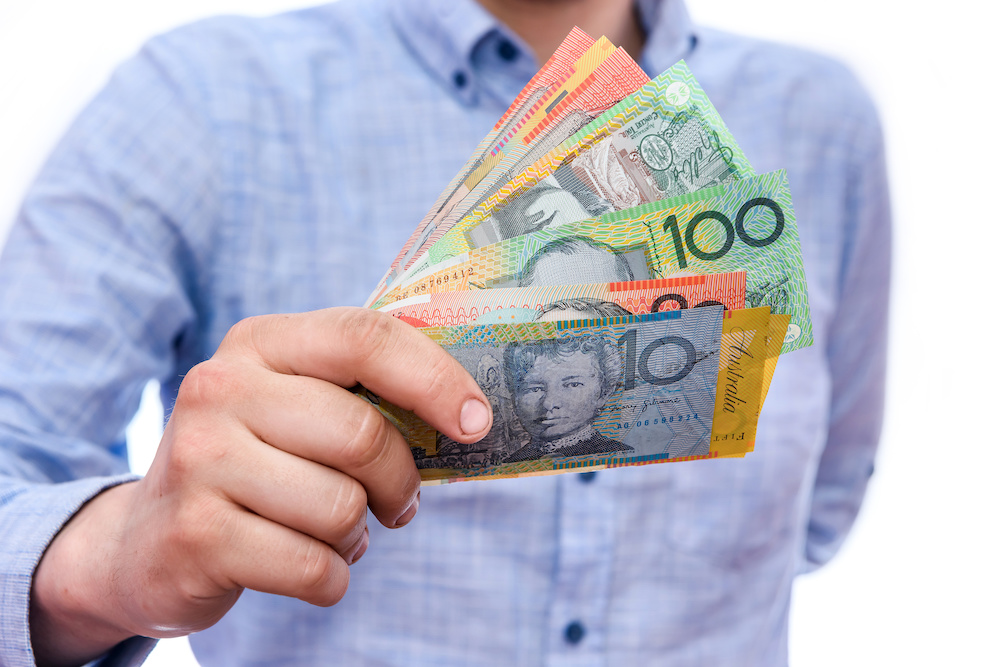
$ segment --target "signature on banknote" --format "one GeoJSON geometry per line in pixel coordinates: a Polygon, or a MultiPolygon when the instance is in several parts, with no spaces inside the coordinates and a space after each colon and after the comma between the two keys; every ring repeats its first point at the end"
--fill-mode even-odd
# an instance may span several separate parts
{"type": "Polygon", "coordinates": [[[770,306],[772,313],[781,314],[789,313],[790,296],[787,285],[791,279],[786,273],[778,280],[761,282],[752,286],[748,284],[746,294],[746,303],[748,308],[763,306],[770,306]]]}

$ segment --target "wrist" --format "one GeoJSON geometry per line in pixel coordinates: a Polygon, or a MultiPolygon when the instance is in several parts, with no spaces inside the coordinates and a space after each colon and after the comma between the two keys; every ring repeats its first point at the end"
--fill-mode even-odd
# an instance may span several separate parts
{"type": "Polygon", "coordinates": [[[125,584],[122,579],[121,565],[113,554],[121,542],[121,517],[136,487],[136,483],[127,483],[107,489],[90,500],[63,527],[50,544],[34,573],[31,586],[29,620],[32,644],[37,665],[80,665],[100,656],[114,646],[134,634],[118,621],[122,618],[120,602],[125,584]]]}

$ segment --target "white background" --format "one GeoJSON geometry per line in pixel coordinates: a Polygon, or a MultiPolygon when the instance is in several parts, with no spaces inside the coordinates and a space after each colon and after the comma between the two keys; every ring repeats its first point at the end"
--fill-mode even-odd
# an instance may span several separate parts
{"type": "MultiPolygon", "coordinates": [[[[1000,590],[997,510],[1000,498],[994,480],[1000,462],[1000,432],[995,421],[1000,402],[1000,366],[993,338],[998,318],[990,294],[995,292],[998,240],[994,169],[997,153],[997,12],[971,0],[942,3],[845,0],[824,3],[799,0],[687,0],[696,21],[816,49],[846,60],[861,77],[880,106],[887,137],[895,210],[896,247],[889,396],[883,447],[865,508],[843,552],[829,567],[799,581],[794,592],[790,661],[797,666],[888,665],[1000,665],[996,636],[1000,590]]],[[[307,4],[290,0],[173,0],[169,3],[132,0],[4,0],[0,5],[0,239],[15,213],[18,200],[63,129],[117,63],[131,54],[148,36],[202,16],[227,12],[265,14],[307,4]]],[[[134,467],[142,472],[150,462],[162,416],[149,400],[131,431],[134,467]]],[[[149,664],[179,666],[194,664],[184,639],[161,643],[149,664]]]]}

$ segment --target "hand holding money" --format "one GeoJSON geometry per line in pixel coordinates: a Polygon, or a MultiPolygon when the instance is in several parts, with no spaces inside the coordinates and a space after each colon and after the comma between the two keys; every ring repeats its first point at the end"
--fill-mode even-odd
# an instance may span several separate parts
{"type": "Polygon", "coordinates": [[[414,327],[371,310],[342,308],[301,314],[252,318],[234,326],[212,359],[193,368],[185,378],[153,464],[144,479],[104,491],[77,513],[51,544],[33,579],[31,624],[35,645],[45,649],[38,658],[83,663],[132,635],[168,638],[212,626],[235,603],[244,588],[294,597],[325,607],[343,597],[349,580],[348,566],[362,557],[368,545],[367,508],[388,528],[401,527],[413,519],[419,505],[419,478],[410,450],[398,431],[368,403],[346,389],[360,383],[419,415],[419,419],[459,444],[477,441],[489,432],[491,420],[488,398],[457,360],[414,327]]]}

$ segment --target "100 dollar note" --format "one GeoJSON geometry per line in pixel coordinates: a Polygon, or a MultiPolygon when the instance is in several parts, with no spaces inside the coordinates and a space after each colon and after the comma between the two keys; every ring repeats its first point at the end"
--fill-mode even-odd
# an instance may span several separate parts
{"type": "Polygon", "coordinates": [[[710,274],[746,270],[747,306],[769,306],[773,312],[792,315],[783,353],[809,345],[813,341],[806,282],[790,193],[784,171],[778,171],[588,220],[548,229],[473,250],[428,269],[425,273],[388,292],[375,306],[382,307],[393,301],[429,293],[500,287],[609,282],[667,277],[678,274],[710,274]]]}
{"type": "Polygon", "coordinates": [[[769,313],[767,308],[725,312],[717,306],[618,319],[424,329],[474,376],[490,402],[495,419],[490,433],[478,443],[461,444],[439,434],[413,415],[370,394],[363,393],[408,439],[424,483],[523,476],[744,454],[753,443],[765,360],[769,313]]]}

